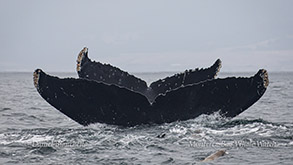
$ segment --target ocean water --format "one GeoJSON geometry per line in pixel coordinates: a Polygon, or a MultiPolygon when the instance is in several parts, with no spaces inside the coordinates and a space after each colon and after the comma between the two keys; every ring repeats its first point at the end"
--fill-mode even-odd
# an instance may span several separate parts
{"type": "MultiPolygon", "coordinates": [[[[0,164],[207,164],[201,161],[206,157],[219,150],[226,150],[227,154],[212,161],[208,162],[208,164],[293,164],[293,73],[288,72],[269,73],[270,85],[262,98],[254,105],[238,116],[232,119],[222,117],[216,113],[212,115],[203,115],[191,120],[159,125],[145,125],[127,128],[103,124],[93,124],[84,128],[55,109],[40,97],[33,85],[32,73],[0,73],[0,164]],[[157,136],[165,136],[160,138],[157,136]]],[[[162,78],[172,73],[140,73],[136,75],[150,82],[158,78],[162,78]]],[[[218,77],[237,76],[250,76],[255,73],[221,73],[218,77]]],[[[63,77],[77,77],[76,73],[49,73],[63,77]]]]}

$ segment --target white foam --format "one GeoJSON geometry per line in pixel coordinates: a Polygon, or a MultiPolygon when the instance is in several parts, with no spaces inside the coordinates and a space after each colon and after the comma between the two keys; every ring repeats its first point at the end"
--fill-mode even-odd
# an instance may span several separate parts
{"type": "Polygon", "coordinates": [[[54,137],[53,136],[43,135],[30,135],[24,136],[17,134],[10,134],[8,135],[4,134],[0,134],[0,144],[7,145],[14,143],[26,144],[30,144],[42,142],[49,141],[53,140],[54,137]],[[21,136],[23,137],[20,137],[21,136]]]}
{"type": "Polygon", "coordinates": [[[23,137],[20,139],[13,142],[22,143],[33,143],[40,142],[49,141],[53,140],[54,137],[53,136],[41,135],[33,135],[29,138],[25,137],[23,137]]]}
{"type": "Polygon", "coordinates": [[[236,136],[248,134],[254,133],[261,136],[268,137],[273,135],[275,131],[273,130],[279,129],[286,130],[287,128],[283,126],[275,126],[271,124],[255,123],[251,123],[253,124],[241,125],[237,125],[233,127],[221,130],[215,130],[210,128],[206,128],[206,132],[212,134],[230,136],[236,136]]]}
{"type": "Polygon", "coordinates": [[[182,134],[186,134],[187,132],[187,128],[180,126],[175,126],[175,128],[172,128],[168,130],[172,133],[182,134]]]}
{"type": "Polygon", "coordinates": [[[133,142],[137,142],[141,139],[145,138],[145,136],[131,135],[126,135],[126,136],[120,139],[119,142],[124,143],[122,144],[128,145],[128,144],[133,142]]]}

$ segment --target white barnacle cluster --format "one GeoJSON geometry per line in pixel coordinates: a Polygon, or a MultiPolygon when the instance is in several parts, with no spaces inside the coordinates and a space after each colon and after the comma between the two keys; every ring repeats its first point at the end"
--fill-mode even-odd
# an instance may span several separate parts
{"type": "Polygon", "coordinates": [[[39,87],[38,82],[39,84],[39,79],[40,75],[38,74],[40,74],[40,70],[36,70],[33,74],[33,80],[35,88],[39,91],[39,87]]]}
{"type": "Polygon", "coordinates": [[[218,75],[218,73],[219,73],[222,66],[222,63],[220,59],[219,61],[219,65],[216,69],[216,73],[215,73],[214,77],[215,79],[218,75]]]}
{"type": "Polygon", "coordinates": [[[268,87],[269,83],[268,75],[267,71],[263,69],[262,71],[262,75],[261,76],[263,80],[264,86],[266,89],[268,87]]]}
{"type": "Polygon", "coordinates": [[[77,71],[79,72],[81,69],[81,63],[84,57],[84,53],[85,55],[88,51],[88,48],[84,47],[86,48],[83,48],[81,52],[79,54],[77,60],[77,71]]]}

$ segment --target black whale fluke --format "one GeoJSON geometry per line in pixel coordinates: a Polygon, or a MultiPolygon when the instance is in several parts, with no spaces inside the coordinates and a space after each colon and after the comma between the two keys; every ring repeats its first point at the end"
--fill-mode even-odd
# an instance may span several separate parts
{"type": "MultiPolygon", "coordinates": [[[[40,95],[50,104],[61,112],[75,121],[85,126],[96,122],[125,126],[133,126],[143,124],[155,123],[159,124],[169,122],[194,118],[202,114],[210,114],[220,110],[221,114],[228,117],[233,117],[239,114],[256,102],[264,93],[268,85],[268,76],[266,70],[261,70],[253,76],[248,78],[241,78],[209,79],[194,83],[188,83],[177,88],[171,89],[157,95],[153,101],[148,98],[141,92],[118,84],[88,79],[84,78],[80,79],[70,78],[66,78],[62,79],[48,75],[38,68],[34,73],[33,80],[35,86],[40,95]]],[[[101,74],[109,72],[109,68],[113,70],[113,67],[100,67],[106,71],[101,74]]],[[[83,70],[83,62],[81,61],[79,71],[83,70]]],[[[117,68],[116,72],[125,73],[117,68]]],[[[89,71],[94,75],[96,71],[89,71]]],[[[87,56],[87,49],[84,50],[87,56]]],[[[138,80],[133,75],[133,79],[138,80]]],[[[82,56],[81,60],[86,59],[82,56]]],[[[92,61],[88,59],[88,62],[92,61]]],[[[109,81],[114,81],[115,79],[109,81]]]]}
{"type": "Polygon", "coordinates": [[[198,82],[214,79],[217,75],[221,67],[221,61],[219,58],[210,68],[200,69],[197,68],[193,70],[191,69],[156,81],[147,86],[147,83],[143,80],[132,75],[127,72],[123,71],[116,67],[112,66],[109,64],[103,64],[99,62],[92,61],[88,56],[88,48],[84,47],[80,52],[77,59],[77,72],[79,77],[109,84],[113,84],[118,86],[127,88],[128,89],[142,94],[147,97],[150,102],[153,102],[159,94],[164,94],[168,91],[184,86],[191,84],[200,83],[198,82]]]}

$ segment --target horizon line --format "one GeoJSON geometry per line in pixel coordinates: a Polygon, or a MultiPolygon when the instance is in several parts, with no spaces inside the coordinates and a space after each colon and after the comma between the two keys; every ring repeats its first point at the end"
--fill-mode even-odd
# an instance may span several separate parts
{"type": "MultiPolygon", "coordinates": [[[[185,70],[183,71],[151,71],[147,72],[149,71],[134,72],[128,71],[128,73],[133,73],[144,74],[155,73],[153,74],[160,73],[181,73],[185,71],[185,70]]],[[[253,73],[258,71],[220,71],[220,73],[253,73]]],[[[0,71],[0,73],[32,73],[35,71],[0,71]]],[[[276,73],[293,72],[293,70],[274,70],[272,71],[267,71],[271,73],[276,73]]],[[[45,71],[48,73],[74,73],[78,74],[76,72],[72,71],[45,71]]]]}

